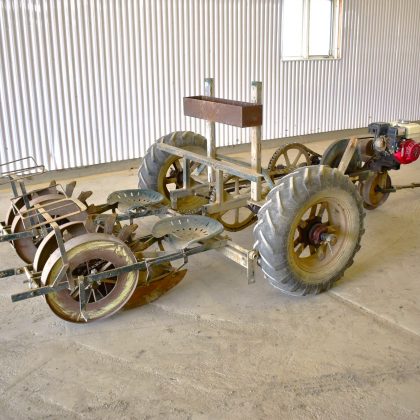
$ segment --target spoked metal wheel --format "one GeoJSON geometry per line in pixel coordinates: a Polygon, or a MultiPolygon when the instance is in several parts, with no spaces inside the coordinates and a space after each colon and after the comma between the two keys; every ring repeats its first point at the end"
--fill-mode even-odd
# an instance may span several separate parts
{"type": "MultiPolygon", "coordinates": [[[[249,207],[245,206],[244,207],[236,208],[219,213],[216,218],[223,225],[226,230],[233,232],[242,230],[254,223],[257,219],[256,215],[249,207]]],[[[251,189],[251,185],[249,181],[232,175],[226,175],[224,178],[224,199],[226,203],[231,199],[240,197],[242,195],[249,194],[251,189]]],[[[213,189],[210,196],[210,201],[215,201],[216,197],[216,191],[213,189]]]]}
{"type": "Polygon", "coordinates": [[[334,282],[343,276],[344,272],[353,262],[354,255],[360,248],[360,240],[364,231],[363,226],[364,213],[360,197],[355,187],[348,177],[336,170],[325,166],[311,166],[304,168],[300,168],[291,174],[283,178],[278,186],[271,190],[267,197],[267,201],[258,214],[259,221],[254,229],[256,241],[255,246],[260,255],[260,265],[265,275],[273,286],[289,294],[298,295],[315,294],[330,288],[334,282]]]}
{"type": "MultiPolygon", "coordinates": [[[[135,263],[136,259],[129,247],[120,240],[110,235],[100,234],[86,234],[72,239],[65,244],[68,260],[67,276],[72,286],[71,290],[67,289],[46,295],[47,303],[55,314],[66,321],[80,323],[89,322],[112,315],[124,306],[130,298],[136,287],[138,279],[138,271],[133,271],[120,274],[114,277],[90,284],[86,290],[86,306],[81,312],[80,297],[80,277],[103,271],[126,266],[135,263]]],[[[52,285],[57,277],[63,265],[60,251],[56,250],[46,262],[41,279],[44,285],[52,285]]]]}
{"type": "Polygon", "coordinates": [[[274,153],[269,162],[268,169],[270,175],[273,180],[286,175],[292,172],[299,167],[311,165],[311,157],[305,146],[298,143],[292,143],[279,147],[274,153]]]}
{"type": "Polygon", "coordinates": [[[350,239],[347,233],[356,227],[349,225],[347,217],[348,209],[345,208],[339,200],[332,196],[327,196],[314,199],[299,212],[296,216],[292,228],[293,232],[289,235],[289,248],[293,261],[297,268],[309,273],[316,273],[322,271],[340,257],[348,244],[347,243],[350,239]]]}

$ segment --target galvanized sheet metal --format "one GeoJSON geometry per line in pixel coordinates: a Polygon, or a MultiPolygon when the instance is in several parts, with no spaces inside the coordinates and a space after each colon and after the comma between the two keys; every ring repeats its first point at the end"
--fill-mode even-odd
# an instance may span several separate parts
{"type": "MultiPolygon", "coordinates": [[[[189,129],[205,134],[205,124],[182,114],[182,97],[203,93],[204,77],[214,77],[216,81],[216,96],[245,101],[250,101],[250,84],[252,80],[263,80],[264,117],[263,138],[276,138],[365,126],[373,120],[420,119],[420,89],[418,79],[420,63],[420,2],[416,0],[344,0],[344,15],[342,59],[317,61],[281,61],[281,1],[277,0],[20,0],[0,0],[0,160],[4,162],[31,154],[51,169],[67,168],[114,161],[142,156],[155,139],[171,131],[189,129]]],[[[217,126],[218,146],[248,142],[249,130],[217,126]]]]}

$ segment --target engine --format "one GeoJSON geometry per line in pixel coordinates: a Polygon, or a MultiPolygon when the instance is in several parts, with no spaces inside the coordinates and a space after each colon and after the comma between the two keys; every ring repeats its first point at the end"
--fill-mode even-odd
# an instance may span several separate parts
{"type": "MultiPolygon", "coordinates": [[[[373,169],[379,171],[386,169],[399,169],[401,164],[409,164],[417,160],[420,156],[420,144],[412,139],[407,138],[407,126],[393,125],[386,123],[371,123],[368,128],[370,133],[374,135],[374,140],[370,144],[372,159],[369,166],[373,169]]],[[[416,129],[418,124],[410,124],[416,129]]]]}

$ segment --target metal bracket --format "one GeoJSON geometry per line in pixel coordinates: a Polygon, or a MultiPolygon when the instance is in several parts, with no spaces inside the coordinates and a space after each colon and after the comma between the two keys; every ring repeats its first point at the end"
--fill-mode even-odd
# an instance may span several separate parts
{"type": "Polygon", "coordinates": [[[47,286],[41,287],[24,292],[15,294],[11,296],[11,298],[12,302],[16,302],[30,298],[31,298],[44,295],[51,293],[60,291],[66,289],[68,289],[69,286],[67,282],[62,282],[64,283],[60,283],[55,286],[47,286]]]}

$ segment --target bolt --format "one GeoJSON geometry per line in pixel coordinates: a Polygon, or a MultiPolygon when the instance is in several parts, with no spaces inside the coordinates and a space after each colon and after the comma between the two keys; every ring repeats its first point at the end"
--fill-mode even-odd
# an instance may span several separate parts
{"type": "Polygon", "coordinates": [[[324,242],[329,243],[327,244],[332,245],[334,246],[337,242],[337,236],[334,234],[326,233],[322,233],[320,236],[321,241],[324,242]]]}

